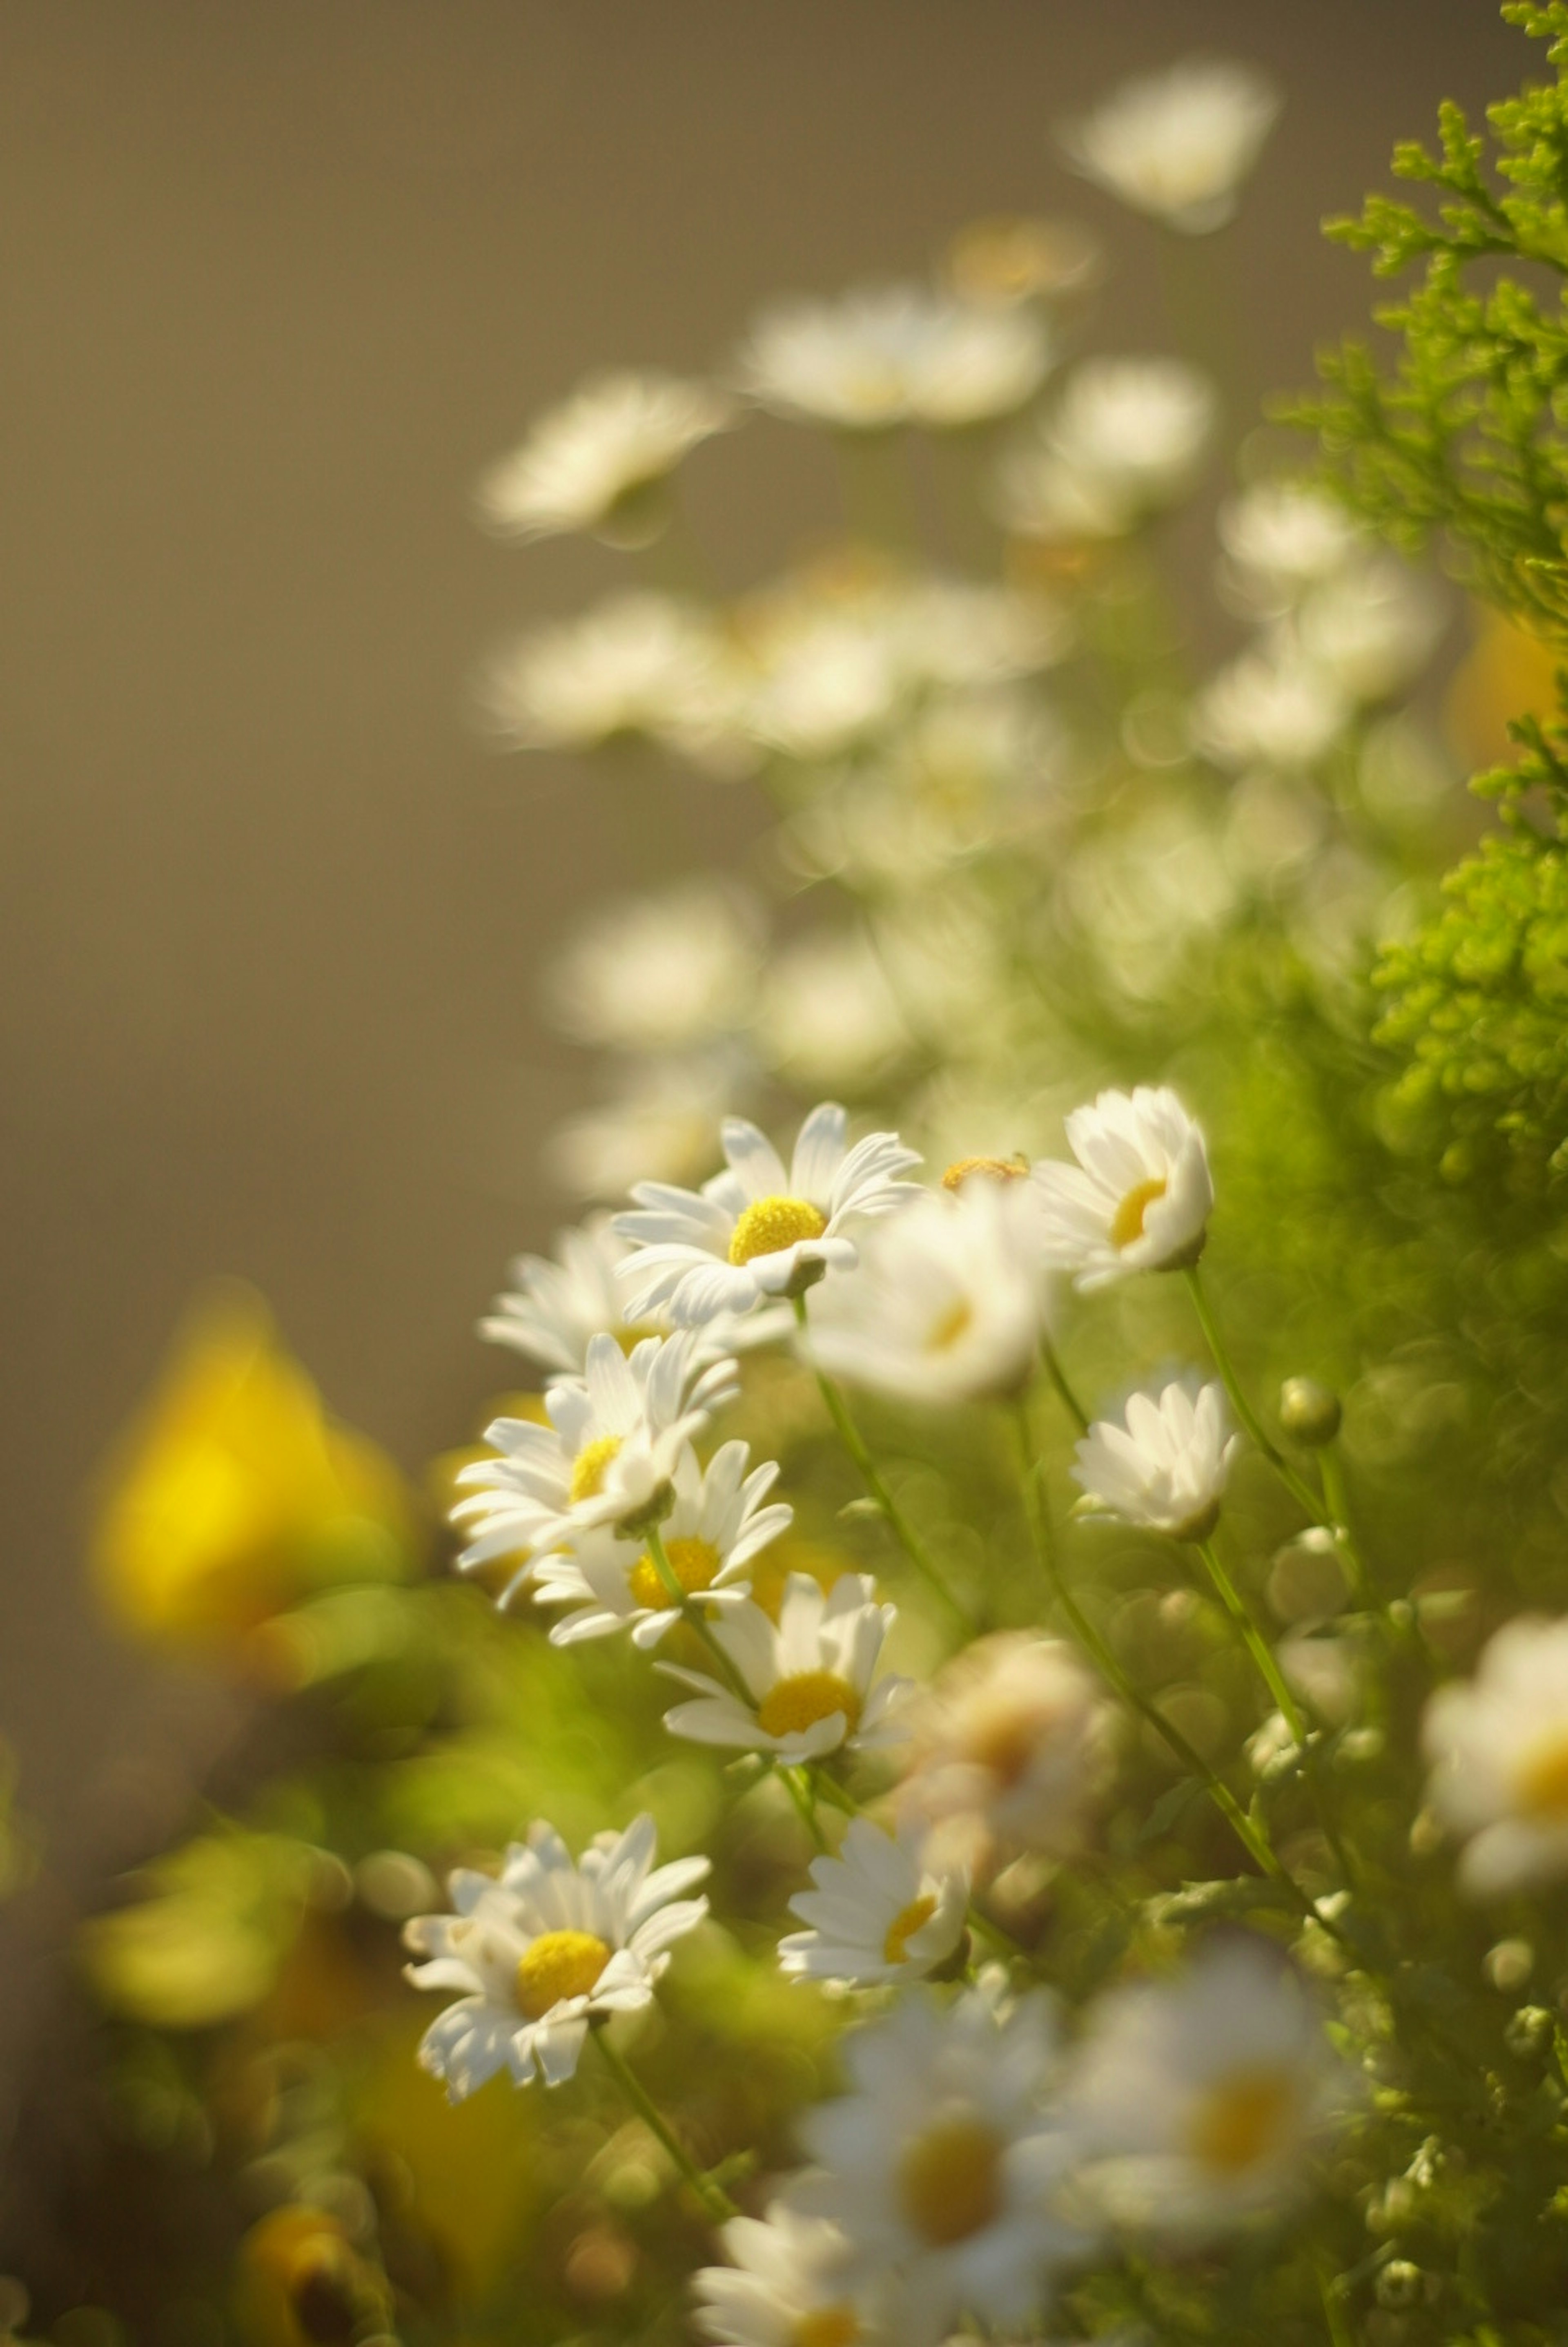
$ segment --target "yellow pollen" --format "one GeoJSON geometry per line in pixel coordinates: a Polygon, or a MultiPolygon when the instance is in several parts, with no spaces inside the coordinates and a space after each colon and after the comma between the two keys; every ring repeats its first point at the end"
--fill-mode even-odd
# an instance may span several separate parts
{"type": "Polygon", "coordinates": [[[1111,1223],[1109,1234],[1113,1245],[1125,1250],[1143,1235],[1147,1208],[1166,1194],[1168,1183],[1162,1177],[1155,1177],[1137,1184],[1122,1197],[1111,1223]]]}
{"type": "Polygon", "coordinates": [[[923,1349],[930,1353],[945,1351],[956,1344],[972,1326],[974,1317],[973,1307],[967,1298],[960,1298],[952,1304],[933,1326],[926,1337],[923,1349]]]}
{"type": "Polygon", "coordinates": [[[574,1504],[598,1496],[602,1491],[606,1470],[622,1447],[622,1438],[607,1435],[590,1440],[578,1453],[574,1464],[569,1489],[569,1501],[574,1504]]]}
{"type": "Polygon", "coordinates": [[[1034,1706],[1002,1700],[993,1703],[964,1740],[968,1755],[1008,1789],[1016,1786],[1026,1777],[1051,1733],[1051,1721],[1034,1706]]]}
{"type": "Polygon", "coordinates": [[[838,2303],[813,2310],[801,2317],[794,2326],[790,2334],[789,2347],[853,2347],[860,2333],[860,2325],[853,2309],[847,2304],[838,2303]]]}
{"type": "Polygon", "coordinates": [[[976,1155],[962,1157],[948,1166],[942,1177],[942,1187],[956,1194],[972,1176],[989,1178],[1005,1184],[1022,1178],[1028,1171],[1028,1161],[1020,1154],[1010,1159],[976,1155]]]}
{"type": "Polygon", "coordinates": [[[859,1721],[861,1702],[854,1688],[836,1674],[824,1670],[811,1670],[783,1677],[767,1694],[758,1706],[759,1724],[769,1736],[781,1737],[800,1732],[836,1713],[844,1715],[847,1734],[852,1733],[859,1721]]]}
{"type": "Polygon", "coordinates": [[[820,1237],[827,1228],[827,1219],[818,1207],[806,1199],[780,1194],[767,1196],[749,1204],[738,1219],[729,1243],[728,1260],[734,1266],[743,1266],[759,1256],[781,1251],[801,1242],[820,1237]]]}
{"type": "MultiPolygon", "coordinates": [[[[719,1566],[719,1554],[716,1545],[698,1538],[676,1538],[665,1542],[665,1553],[671,1569],[683,1592],[688,1594],[709,1587],[719,1566]]],[[[669,1591],[651,1554],[645,1553],[632,1568],[627,1581],[630,1593],[637,1605],[657,1611],[669,1607],[672,1602],[669,1591]]]]}
{"type": "Polygon", "coordinates": [[[529,2020],[538,2021],[563,1999],[589,1994],[608,1963],[612,1952],[606,1943],[594,1934],[571,1928],[545,1932],[533,1941],[517,1963],[514,1989],[518,2006],[529,2020]]]}
{"type": "Polygon", "coordinates": [[[961,2116],[943,2122],[916,2139],[903,2154],[897,2169],[898,2197],[903,2214],[914,2230],[929,2244],[939,2248],[967,2239],[993,2221],[1001,2209],[1001,2145],[993,2130],[975,2116],[961,2116]]]}
{"type": "Polygon", "coordinates": [[[1204,2100],[1191,2129],[1190,2148],[1200,2163],[1227,2176],[1240,2176],[1278,2148],[1295,2112],[1298,2100],[1297,2083],[1288,2072],[1272,2067],[1239,2069],[1219,2083],[1204,2100]]]}
{"type": "Polygon", "coordinates": [[[1528,1754],[1516,1779],[1519,1805],[1530,1815],[1554,1820],[1568,1819],[1568,1732],[1560,1729],[1539,1741],[1528,1754]]]}
{"type": "Polygon", "coordinates": [[[936,1909],[937,1900],[933,1894],[922,1894],[904,1907],[890,1924],[883,1942],[883,1959],[891,1964],[905,1961],[909,1940],[930,1921],[936,1909]]]}

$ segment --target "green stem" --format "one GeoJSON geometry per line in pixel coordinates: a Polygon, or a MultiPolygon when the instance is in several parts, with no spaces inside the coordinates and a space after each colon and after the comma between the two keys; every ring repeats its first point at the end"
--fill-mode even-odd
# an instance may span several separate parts
{"type": "Polygon", "coordinates": [[[755,1699],[733,1662],[714,1635],[711,1625],[681,1584],[670,1563],[658,1527],[651,1525],[646,1534],[648,1556],[681,1617],[707,1648],[731,1692],[737,1695],[748,1710],[755,1709],[755,1699]]]}
{"type": "Polygon", "coordinates": [[[1090,1419],[1068,1378],[1051,1337],[1047,1333],[1042,1338],[1042,1353],[1047,1373],[1057,1394],[1082,1435],[1088,1433],[1090,1419]]]}
{"type": "Polygon", "coordinates": [[[780,1766],[774,1772],[783,1783],[807,1829],[819,1850],[827,1850],[828,1843],[817,1813],[815,1803],[811,1794],[799,1781],[791,1768],[780,1766]]]}
{"type": "Polygon", "coordinates": [[[1319,1462],[1330,1531],[1349,1569],[1355,1601],[1364,1611],[1376,1612],[1383,1610],[1371,1586],[1369,1572],[1349,1526],[1348,1498],[1342,1462],[1336,1445],[1331,1442],[1320,1449],[1319,1462]]]}
{"type": "Polygon", "coordinates": [[[1290,1464],[1263,1427],[1242,1387],[1215,1317],[1196,1265],[1186,1269],[1185,1276],[1199,1323],[1227,1396],[1239,1422],[1257,1450],[1315,1524],[1322,1522],[1325,1512],[1321,1499],[1290,1464]]]}
{"type": "Polygon", "coordinates": [[[716,2222],[724,2222],[740,2212],[721,2188],[701,2172],[679,2141],[642,2084],[610,2044],[602,2027],[596,2027],[589,2032],[627,2101],[653,2133],[697,2198],[707,2215],[716,2222]]]}
{"type": "MultiPolygon", "coordinates": [[[[952,1589],[882,1477],[834,1381],[813,1364],[818,1389],[842,1444],[859,1471],[879,1510],[911,1564],[949,1611],[966,1636],[976,1635],[977,1624],[952,1589]]],[[[795,1298],[796,1317],[803,1330],[807,1326],[805,1298],[795,1298]]]]}
{"type": "Polygon", "coordinates": [[[1262,1677],[1296,1744],[1304,1744],[1307,1730],[1299,1708],[1264,1633],[1255,1620],[1218,1555],[1211,1538],[1192,1542],[1202,1559],[1210,1582],[1223,1607],[1262,1677]]]}

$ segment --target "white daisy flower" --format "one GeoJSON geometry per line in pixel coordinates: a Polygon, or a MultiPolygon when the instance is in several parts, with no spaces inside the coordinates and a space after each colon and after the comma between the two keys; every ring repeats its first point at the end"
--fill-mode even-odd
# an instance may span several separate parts
{"type": "Polygon", "coordinates": [[[1219,2230],[1287,2198],[1298,2182],[1313,2144],[1337,2110],[1355,2099],[1355,2080],[1330,2046],[1318,2005],[1301,1979],[1270,1943],[1237,1933],[1214,1942],[1175,1979],[1115,1989],[1098,2002],[1071,2066],[1064,2099],[1085,2159],[1079,2180],[1087,2194],[1114,2219],[1160,2232],[1199,2234],[1219,2230]]]}
{"type": "Polygon", "coordinates": [[[1029,301],[1061,302],[1088,290],[1103,276],[1104,254],[1096,241],[1074,221],[1005,215],[980,219],[958,232],[948,243],[943,258],[943,276],[960,299],[990,307],[1010,308],[1029,301]]]}
{"type": "Polygon", "coordinates": [[[1043,1245],[1046,1261],[1073,1274],[1075,1286],[1086,1292],[1138,1271],[1181,1268],[1196,1261],[1202,1248],[1214,1194],[1202,1132],[1169,1089],[1140,1087],[1129,1094],[1109,1090],[1067,1116],[1064,1132],[1078,1165],[1050,1160],[1037,1162],[1032,1177],[1044,1205],[1043,1245]]]}
{"type": "Polygon", "coordinates": [[[678,1704],[664,1718],[669,1732],[698,1742],[775,1754],[784,1766],[799,1765],[841,1747],[853,1752],[881,1748],[898,1736],[892,1716],[908,1690],[908,1680],[876,1675],[883,1642],[895,1618],[895,1607],[876,1603],[871,1577],[850,1573],[840,1577],[830,1594],[806,1574],[789,1574],[776,1623],[752,1602],[727,1610],[711,1631],[748,1692],[745,1699],[716,1678],[665,1662],[657,1667],[696,1692],[696,1699],[678,1704]]]}
{"type": "Polygon", "coordinates": [[[1072,1647],[1032,1632],[1014,1631],[981,1638],[954,1657],[911,1701],[900,1720],[908,1744],[895,1804],[900,1819],[927,1834],[927,1860],[951,1854],[983,1878],[1022,1852],[1063,1857],[1080,1845],[1086,1816],[1109,1776],[1116,1717],[1072,1647]]]}
{"type": "Polygon", "coordinates": [[[800,2132],[819,2170],[801,2178],[790,2196],[809,2212],[832,2213],[853,2247],[846,2280],[885,2287],[888,2334],[905,2347],[934,2347],[961,2315],[1000,2325],[1023,2324],[1036,2314],[1054,2267],[1084,2252],[1089,2241],[1052,2203],[1076,2157],[1076,2144],[1045,2106],[1054,2079],[1055,2048],[1047,2003],[1039,1993],[1022,1999],[1005,2017],[978,1991],[945,2006],[927,1990],[914,1989],[882,2021],[850,2034],[843,2052],[854,2091],[807,2113],[800,2132]]]}
{"type": "Polygon", "coordinates": [[[1292,643],[1246,651],[1211,680],[1193,711],[1192,734],[1198,749],[1226,769],[1294,773],[1317,766],[1349,729],[1353,707],[1327,668],[1303,658],[1292,643]]]}
{"type": "Polygon", "coordinates": [[[788,418],[855,432],[911,424],[936,429],[963,428],[1013,412],[1034,395],[1050,364],[1050,346],[1044,323],[1028,311],[979,307],[918,286],[895,285],[852,290],[836,301],[799,301],[777,304],[758,318],[737,360],[740,384],[760,405],[788,418]]]}
{"type": "Polygon", "coordinates": [[[850,2250],[841,2230],[829,2219],[804,2216],[782,2200],[773,2201],[762,2219],[737,2217],[721,2228],[719,2238],[731,2264],[700,2270],[692,2278],[698,2302],[692,2319],[698,2332],[719,2347],[868,2347],[871,2333],[860,2309],[844,2291],[841,2278],[850,2250]]]}
{"type": "Polygon", "coordinates": [[[1260,617],[1289,607],[1304,589],[1335,574],[1363,543],[1361,534],[1344,508],[1305,482],[1288,479],[1263,480],[1221,507],[1217,522],[1219,538],[1248,609],[1260,617]]]}
{"type": "Polygon", "coordinates": [[[631,1192],[639,1210],[618,1214],[613,1227],[636,1248],[622,1274],[632,1315],[664,1307],[680,1326],[697,1325],[719,1311],[748,1312],[768,1296],[798,1296],[830,1271],[847,1268],[856,1261],[856,1246],[843,1233],[847,1222],[896,1211],[916,1195],[916,1186],[899,1178],[921,1161],[891,1133],[874,1133],[848,1148],[846,1112],[829,1102],[813,1109],[800,1128],[789,1171],[760,1131],[746,1120],[727,1117],[720,1129],[727,1166],[697,1193],[655,1182],[637,1183],[631,1192]]]}
{"type": "Polygon", "coordinates": [[[1225,1391],[1217,1381],[1196,1387],[1194,1378],[1167,1383],[1156,1396],[1135,1392],[1126,1402],[1124,1425],[1096,1420],[1075,1447],[1073,1472],[1091,1509],[1183,1541],[1205,1540],[1213,1528],[1240,1437],[1229,1432],[1225,1391]]]}
{"type": "Polygon", "coordinates": [[[577,618],[532,630],[492,664],[479,684],[483,709],[501,736],[516,747],[585,750],[622,739],[645,736],[718,774],[732,773],[747,761],[734,726],[736,680],[727,648],[701,610],[663,594],[636,590],[611,595],[577,618]]]}
{"type": "Polygon", "coordinates": [[[1121,85],[1085,117],[1058,131],[1059,143],[1074,169],[1135,210],[1188,235],[1217,230],[1234,216],[1237,190],[1253,169],[1283,103],[1272,81],[1257,68],[1232,61],[1193,58],[1121,85]]]}
{"type": "Polygon", "coordinates": [[[641,495],[672,472],[690,448],[737,421],[733,403],[715,386],[650,371],[611,373],[588,380],[566,401],[539,418],[520,447],[486,475],[479,488],[480,509],[491,526],[503,534],[530,538],[583,530],[601,532],[623,543],[645,542],[653,530],[636,526],[630,512],[641,495]]]}
{"type": "Polygon", "coordinates": [[[1513,1619],[1495,1634],[1482,1652],[1473,1680],[1443,1686],[1428,1701],[1422,1726],[1423,1749],[1433,1768],[1428,1795],[1441,1819],[1468,1840],[1460,1864],[1461,1885],[1478,1898],[1502,1895],[1568,1872],[1568,1621],[1549,1622],[1528,1614],[1513,1619]]]}
{"type": "Polygon", "coordinates": [[[918,1979],[943,1963],[956,1951],[963,1935],[969,1891],[968,1876],[960,1867],[933,1870],[922,1862],[921,1834],[907,1829],[893,1836],[861,1816],[850,1820],[837,1855],[819,1856],[809,1869],[815,1891],[799,1894],[789,1908],[809,1928],[779,1939],[779,1966],[788,1976],[872,1985],[918,1979]]]}
{"type": "Polygon", "coordinates": [[[557,1027],[587,1045],[635,1053],[678,1051],[745,1025],[759,969],[760,925],[755,907],[717,879],[696,877],[658,896],[629,898],[599,909],[556,958],[546,978],[546,999],[557,1027]]]}
{"type": "Polygon", "coordinates": [[[560,1377],[543,1397],[548,1425],[502,1418],[487,1428],[484,1439],[498,1456],[464,1466],[457,1481],[473,1493],[453,1508],[453,1518],[470,1536],[457,1561],[460,1571],[472,1569],[522,1552],[525,1560],[499,1601],[504,1604],[546,1555],[570,1553],[585,1535],[607,1529],[635,1532],[668,1507],[679,1454],[708,1424],[712,1412],[737,1391],[736,1364],[728,1358],[698,1368],[692,1337],[685,1331],[637,1342],[628,1357],[607,1331],[589,1339],[583,1378],[560,1377]]]}
{"type": "Polygon", "coordinates": [[[1045,1301],[1039,1200],[1027,1178],[969,1182],[949,1193],[927,1194],[869,1236],[858,1268],[827,1288],[810,1327],[811,1356],[831,1373],[905,1400],[937,1406],[1009,1396],[1022,1389],[1036,1366],[1045,1301]]]}
{"type": "Polygon", "coordinates": [[[1088,359],[1076,367],[1049,415],[1003,455],[996,477],[997,517],[1012,530],[1049,542],[1119,537],[1183,497],[1195,482],[1217,420],[1217,398],[1209,379],[1176,359],[1088,359]]]}
{"type": "Polygon", "coordinates": [[[456,1914],[416,1918],[404,1927],[405,1944],[426,1961],[407,1966],[407,1977],[418,1987],[463,1992],[427,2031],[418,2055],[423,2066],[445,2081],[451,2100],[460,2101],[504,2067],[519,2086],[537,2076],[552,2086],[573,2075],[591,2022],[647,2004],[669,1961],[668,1949],[707,1915],[708,1901],[680,1897],[710,1870],[707,1857],[688,1858],[650,1871],[657,1849],[654,1821],[644,1814],[620,1835],[600,1834],[575,1865],[554,1828],[541,1822],[531,1827],[526,1845],[511,1846],[499,1878],[461,1870],[448,1882],[456,1914]]]}
{"type": "MultiPolygon", "coordinates": [[[[666,1557],[683,1591],[718,1610],[744,1602],[749,1593],[750,1561],[793,1522],[793,1509],[786,1504],[762,1505],[779,1471],[777,1462],[765,1462],[748,1474],[748,1447],[741,1440],[722,1445],[705,1470],[688,1446],[677,1459],[672,1474],[673,1505],[659,1529],[666,1557]]],[[[550,1637],[558,1645],[627,1629],[637,1646],[650,1649],[680,1617],[652,1554],[635,1538],[619,1538],[612,1532],[580,1539],[571,1553],[541,1561],[534,1577],[536,1603],[575,1608],[553,1625],[550,1637]]]]}

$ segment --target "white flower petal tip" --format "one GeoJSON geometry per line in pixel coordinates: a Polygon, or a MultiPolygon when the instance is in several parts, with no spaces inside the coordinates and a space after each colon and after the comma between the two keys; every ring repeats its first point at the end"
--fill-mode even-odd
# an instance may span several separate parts
{"type": "Polygon", "coordinates": [[[1130,207],[1185,234],[1206,234],[1224,226],[1234,215],[1239,187],[1253,169],[1283,103],[1272,79],[1255,67],[1229,60],[1193,58],[1121,85],[1085,117],[1060,130],[1059,142],[1072,167],[1130,207]]]}
{"type": "Polygon", "coordinates": [[[1170,1381],[1156,1395],[1135,1394],[1128,1400],[1123,1422],[1095,1421],[1076,1445],[1073,1472],[1093,1511],[1190,1542],[1207,1538],[1217,1520],[1222,1498],[1240,1438],[1229,1430],[1225,1392],[1217,1381],[1201,1385],[1193,1378],[1170,1381]]]}
{"type": "Polygon", "coordinates": [[[1483,1649],[1473,1679],[1443,1686],[1429,1699],[1422,1725],[1422,1747],[1432,1768],[1427,1797],[1439,1818],[1465,1840],[1458,1874],[1461,1889],[1480,1901],[1508,1895],[1568,1874],[1568,1623],[1523,1614],[1503,1625],[1483,1649]]]}
{"type": "Polygon", "coordinates": [[[640,499],[675,468],[692,447],[738,421],[734,403],[715,385],[654,373],[620,372],[591,378],[567,401],[538,419],[523,446],[484,477],[477,495],[482,516],[499,534],[527,538],[590,530],[627,545],[647,541],[657,526],[637,510],[640,499]]]}
{"type": "Polygon", "coordinates": [[[1192,1266],[1201,1253],[1215,1196],[1203,1133],[1172,1091],[1140,1086],[1131,1093],[1106,1092],[1068,1116],[1065,1133],[1077,1163],[1044,1160],[1034,1165],[1032,1177],[1043,1206],[1042,1246],[1046,1262],[1071,1274],[1077,1287],[1087,1292],[1142,1270],[1173,1270],[1192,1266]]]}
{"type": "Polygon", "coordinates": [[[421,2065],[445,2081],[451,2100],[461,2100],[503,2069],[521,2086],[536,2076],[551,2086],[572,2075],[589,2025],[596,2018],[647,2004],[669,1961],[669,1950],[708,1913],[708,1899],[682,1896],[707,1875],[709,1862],[700,1856],[655,1870],[656,1837],[652,1819],[642,1815],[621,1834],[600,1834],[575,1863],[552,1828],[536,1822],[524,1843],[511,1847],[499,1878],[463,1871],[450,1879],[455,1913],[416,1918],[404,1927],[404,1942],[419,1958],[406,1972],[415,1986],[465,1992],[433,2022],[420,2047],[421,2065]]]}

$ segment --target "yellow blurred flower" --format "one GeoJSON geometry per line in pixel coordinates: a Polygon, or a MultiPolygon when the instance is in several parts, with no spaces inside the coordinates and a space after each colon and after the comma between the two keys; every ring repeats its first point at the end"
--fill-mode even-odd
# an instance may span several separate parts
{"type": "Polygon", "coordinates": [[[341,2224],[327,2213],[299,2205],[274,2209],[250,2229],[240,2248],[238,2278],[238,2311],[243,2333],[260,2347],[321,2347],[321,2342],[351,2342],[371,2331],[383,2331],[390,2315],[384,2281],[354,2249],[341,2224]]]}
{"type": "Polygon", "coordinates": [[[312,1381],[280,1345],[262,1299],[242,1287],[230,1286],[202,1298],[178,1337],[161,1383],[107,1463],[94,1529],[91,1557],[97,1588],[121,1623],[153,1644],[232,1648],[270,1614],[338,1583],[404,1579],[416,1562],[412,1518],[398,1471],[373,1444],[329,1419],[312,1381]]]}
{"type": "Polygon", "coordinates": [[[1468,765],[1475,769],[1512,762],[1519,753],[1507,731],[1508,722],[1528,713],[1545,718],[1555,711],[1559,701],[1554,675],[1564,655],[1508,616],[1486,606],[1473,606],[1473,645],[1454,676],[1447,699],[1445,715],[1456,748],[1468,765]]]}

